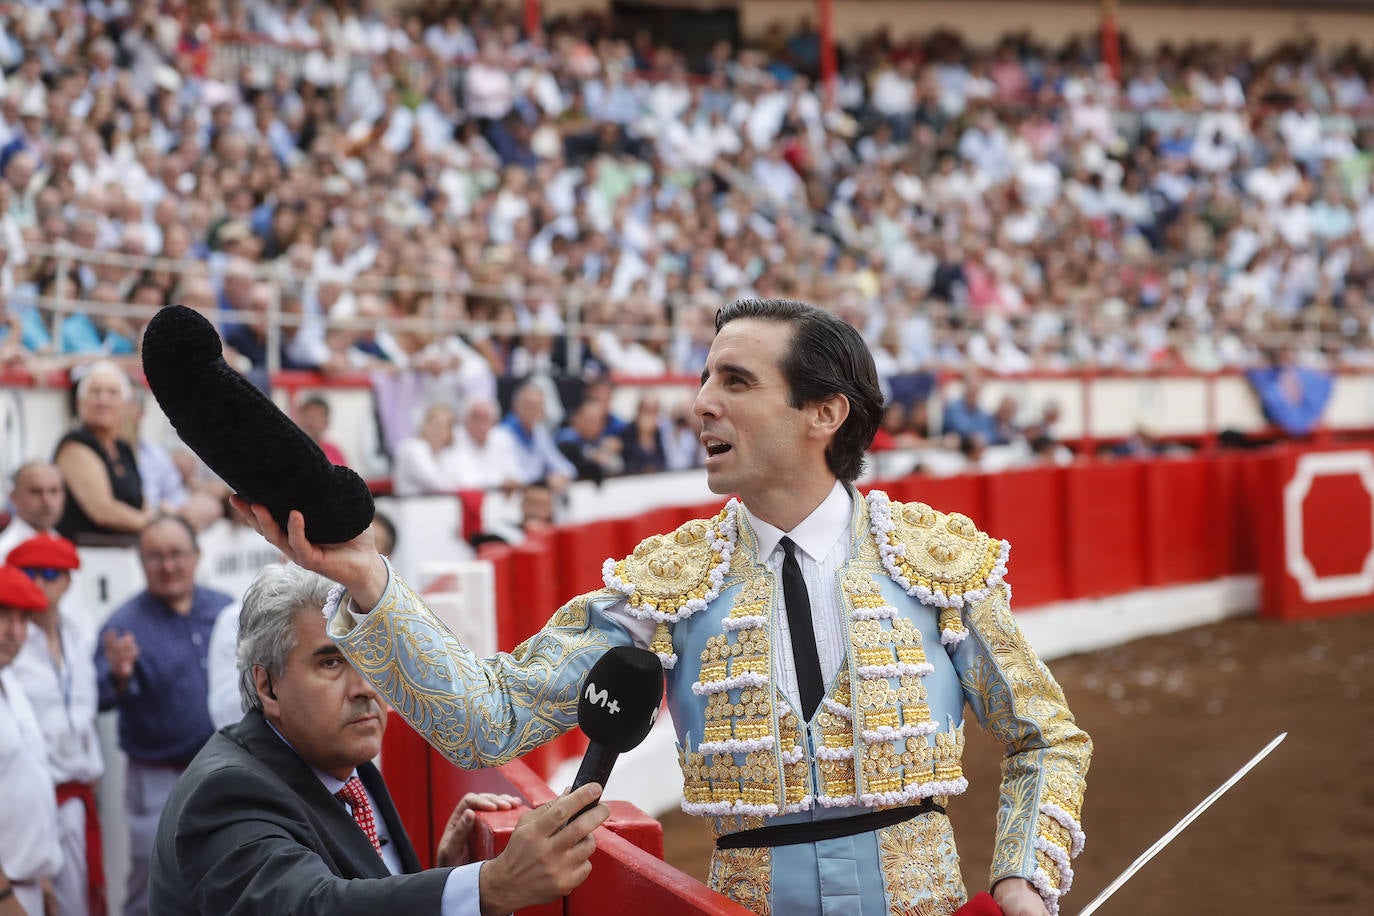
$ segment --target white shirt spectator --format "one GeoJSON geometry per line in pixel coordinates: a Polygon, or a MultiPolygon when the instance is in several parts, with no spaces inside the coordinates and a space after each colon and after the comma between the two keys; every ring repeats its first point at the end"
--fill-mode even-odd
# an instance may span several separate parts
{"type": "Polygon", "coordinates": [[[779,202],[790,202],[797,199],[802,189],[801,179],[791,165],[778,154],[771,152],[769,156],[756,159],[752,168],[753,177],[770,197],[779,202]]]}
{"type": "Polygon", "coordinates": [[[0,856],[6,876],[14,883],[16,897],[28,913],[45,913],[39,879],[54,877],[62,863],[53,779],[45,761],[43,735],[32,708],[16,675],[8,668],[0,671],[0,807],[10,825],[23,825],[23,829],[0,830],[0,856]]]}
{"type": "Polygon", "coordinates": [[[663,125],[679,120],[691,102],[691,90],[680,77],[665,78],[655,84],[649,94],[648,104],[649,112],[658,124],[663,125]]]}
{"type": "Polygon", "coordinates": [[[1312,238],[1312,216],[1310,207],[1304,202],[1294,199],[1276,214],[1275,222],[1278,233],[1289,245],[1301,250],[1310,246],[1312,238]]]}
{"type": "Polygon", "coordinates": [[[467,111],[474,117],[498,120],[504,118],[512,109],[514,102],[514,87],[512,79],[506,70],[479,59],[469,67],[466,74],[464,87],[467,111]]]}
{"type": "Polygon", "coordinates": [[[1062,177],[1058,167],[1048,160],[1029,158],[1016,168],[1015,180],[1023,201],[1033,210],[1043,210],[1049,207],[1059,199],[1062,183],[1062,177]]]}
{"type": "Polygon", "coordinates": [[[326,48],[316,48],[307,53],[302,64],[301,73],[302,79],[322,88],[331,88],[344,85],[348,78],[349,72],[347,57],[340,49],[326,48]]]}
{"type": "Polygon", "coordinates": [[[397,448],[392,476],[393,482],[393,491],[396,496],[410,496],[452,492],[458,488],[458,484],[450,470],[441,459],[441,455],[435,453],[429,443],[416,435],[402,440],[397,448]]]}
{"type": "Polygon", "coordinates": [[[872,84],[871,101],[872,107],[880,113],[889,118],[913,115],[916,105],[915,83],[893,66],[885,69],[875,77],[872,84]]]}
{"type": "Polygon", "coordinates": [[[634,377],[655,377],[665,375],[667,370],[666,362],[659,356],[650,350],[640,341],[624,337],[612,330],[603,330],[597,334],[597,353],[608,363],[613,372],[634,377]]]}
{"type": "Polygon", "coordinates": [[[1290,162],[1281,164],[1273,162],[1252,170],[1244,181],[1245,191],[1269,209],[1279,208],[1300,183],[1301,177],[1295,166],[1290,162]]]}
{"type": "Polygon", "coordinates": [[[1320,117],[1314,109],[1308,107],[1305,111],[1292,107],[1279,116],[1278,130],[1293,157],[1300,160],[1308,160],[1320,155],[1323,138],[1323,130],[1320,117]]]}
{"type": "Polygon", "coordinates": [[[1238,79],[1232,75],[1224,73],[1213,76],[1198,71],[1189,80],[1188,88],[1193,97],[1204,107],[1210,109],[1229,109],[1234,110],[1244,108],[1245,98],[1243,89],[1238,79]]]}
{"type": "Polygon", "coordinates": [[[1171,98],[1168,86],[1155,72],[1151,71],[1136,76],[1130,80],[1126,93],[1126,102],[1135,110],[1144,110],[1165,107],[1171,98]]]}
{"type": "Polygon", "coordinates": [[[496,489],[517,478],[514,470],[518,457],[515,441],[508,429],[497,425],[488,432],[485,443],[479,445],[461,424],[455,431],[455,443],[440,456],[440,462],[449,478],[453,480],[457,489],[496,489]]]}
{"type": "Polygon", "coordinates": [[[452,62],[461,58],[469,58],[476,55],[477,47],[470,33],[464,26],[458,17],[450,15],[442,24],[438,23],[432,24],[424,31],[423,38],[426,46],[445,62],[452,62]]]}

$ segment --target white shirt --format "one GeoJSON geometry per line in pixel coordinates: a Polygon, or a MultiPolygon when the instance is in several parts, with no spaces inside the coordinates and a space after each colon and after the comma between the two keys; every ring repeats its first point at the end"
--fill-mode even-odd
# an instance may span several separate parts
{"type": "Polygon", "coordinates": [[[416,437],[408,437],[397,445],[393,475],[393,491],[396,496],[410,496],[452,492],[458,488],[456,482],[426,440],[416,437]]]}
{"type": "Polygon", "coordinates": [[[208,686],[207,703],[209,715],[215,728],[219,729],[239,721],[243,714],[236,655],[241,603],[233,602],[221,610],[212,629],[207,654],[207,672],[208,686]]]}
{"type": "Polygon", "coordinates": [[[96,724],[98,696],[94,660],[94,639],[80,624],[64,617],[59,623],[63,662],[60,669],[51,656],[46,632],[30,621],[25,643],[10,666],[13,675],[21,684],[44,739],[51,778],[57,784],[68,782],[90,783],[100,778],[104,770],[96,724]]]}
{"type": "Polygon", "coordinates": [[[498,425],[490,430],[484,444],[478,445],[463,427],[456,430],[454,444],[442,453],[439,460],[446,472],[452,477],[457,489],[478,489],[487,490],[500,487],[508,480],[516,480],[515,464],[518,459],[515,442],[509,431],[498,425]]]}
{"type": "MultiPolygon", "coordinates": [[[[784,553],[778,543],[785,534],[800,548],[797,558],[807,589],[821,672],[827,686],[837,673],[849,649],[843,612],[836,583],[839,570],[850,557],[850,525],[853,509],[848,489],[837,480],[830,493],[815,510],[789,532],[785,532],[758,518],[745,508],[744,513],[756,535],[759,558],[770,571],[780,576],[784,553]]],[[[780,585],[776,590],[773,629],[775,682],[798,710],[801,706],[784,596],[780,585]]],[[[625,612],[625,601],[621,600],[607,609],[606,614],[626,628],[639,646],[647,648],[657,624],[636,618],[625,612]]]]}
{"type": "MultiPolygon", "coordinates": [[[[850,526],[853,508],[847,488],[837,480],[830,493],[814,511],[788,533],[758,518],[745,508],[745,513],[756,535],[759,557],[770,571],[779,577],[785,554],[779,543],[784,535],[789,536],[799,549],[797,560],[806,584],[818,654],[823,678],[827,687],[838,671],[848,650],[843,612],[836,583],[839,571],[850,555],[850,526]]],[[[774,679],[798,710],[801,705],[785,600],[780,586],[776,591],[774,620],[774,679]]]]}
{"type": "Polygon", "coordinates": [[[20,544],[39,533],[31,526],[17,515],[12,518],[10,522],[0,533],[0,562],[3,562],[8,553],[20,544]]]}
{"type": "Polygon", "coordinates": [[[0,811],[4,812],[6,829],[0,830],[0,861],[8,878],[17,882],[28,882],[55,875],[63,861],[59,844],[56,800],[53,781],[44,760],[42,732],[18,679],[7,667],[0,671],[0,811]]]}

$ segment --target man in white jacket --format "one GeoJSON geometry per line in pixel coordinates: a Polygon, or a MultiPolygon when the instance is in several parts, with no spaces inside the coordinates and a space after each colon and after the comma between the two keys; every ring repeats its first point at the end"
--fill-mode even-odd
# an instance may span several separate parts
{"type": "Polygon", "coordinates": [[[0,830],[0,914],[12,910],[11,896],[30,915],[56,911],[51,880],[62,864],[54,785],[45,760],[43,737],[32,709],[16,677],[7,669],[25,642],[30,614],[47,610],[47,599],[37,585],[16,567],[0,565],[0,807],[9,825],[22,825],[23,829],[0,830]],[[52,910],[45,908],[45,901],[52,901],[52,910]]]}

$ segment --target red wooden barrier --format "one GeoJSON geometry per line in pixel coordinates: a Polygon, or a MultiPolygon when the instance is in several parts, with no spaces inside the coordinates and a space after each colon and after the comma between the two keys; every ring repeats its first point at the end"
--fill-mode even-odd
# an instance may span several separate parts
{"type": "Polygon", "coordinates": [[[1064,469],[1053,467],[1041,467],[987,476],[986,481],[986,513],[985,528],[992,536],[1010,541],[1012,547],[1007,577],[1013,588],[1013,607],[1018,608],[1060,600],[1066,594],[1066,556],[1068,532],[1065,526],[1064,469]]]}
{"type": "Polygon", "coordinates": [[[1263,464],[1262,505],[1260,516],[1264,614],[1286,618],[1321,616],[1367,610],[1374,606],[1374,448],[1355,446],[1304,448],[1290,446],[1271,451],[1263,464]]]}
{"type": "Polygon", "coordinates": [[[609,557],[608,547],[616,538],[616,524],[608,520],[559,527],[554,538],[554,549],[557,556],[557,588],[560,604],[579,594],[594,591],[602,587],[602,564],[609,557]]]}
{"type": "Polygon", "coordinates": [[[477,551],[478,558],[492,563],[495,595],[497,650],[509,651],[528,635],[519,631],[520,625],[515,608],[515,557],[513,548],[503,544],[487,543],[477,551]]]}
{"type": "Polygon", "coordinates": [[[1216,485],[1215,462],[1209,458],[1180,458],[1154,461],[1144,464],[1144,583],[1151,586],[1204,581],[1224,576],[1229,539],[1216,530],[1226,528],[1217,512],[1224,500],[1216,485]]]}
{"type": "Polygon", "coordinates": [[[1119,594],[1139,589],[1145,584],[1143,553],[1142,481],[1143,463],[1131,459],[1113,462],[1088,462],[1074,467],[1067,477],[1065,522],[1068,534],[1067,565],[1067,598],[1082,598],[1119,594]]]}
{"type": "Polygon", "coordinates": [[[909,476],[901,480],[897,489],[903,496],[895,496],[891,489],[883,487],[892,498],[904,502],[920,501],[944,513],[960,513],[967,516],[980,528],[987,529],[987,505],[983,475],[970,474],[947,477],[929,477],[909,476]]]}

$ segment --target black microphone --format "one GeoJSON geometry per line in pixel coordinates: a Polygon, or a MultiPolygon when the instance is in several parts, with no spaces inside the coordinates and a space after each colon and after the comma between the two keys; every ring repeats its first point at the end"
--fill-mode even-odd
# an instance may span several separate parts
{"type": "MultiPolygon", "coordinates": [[[[578,707],[578,723],[590,742],[570,791],[592,782],[604,786],[619,755],[633,748],[643,741],[655,722],[662,698],[664,685],[662,665],[657,655],[648,650],[630,646],[618,646],[610,649],[592,666],[582,686],[578,707]]],[[[589,805],[575,814],[573,819],[593,806],[589,805]]]]}

